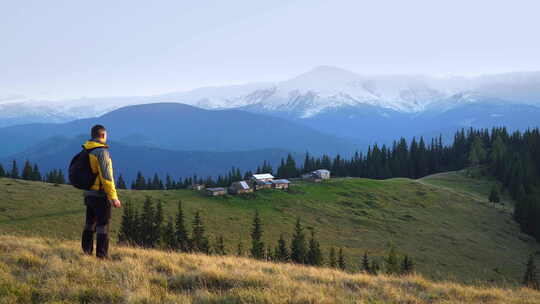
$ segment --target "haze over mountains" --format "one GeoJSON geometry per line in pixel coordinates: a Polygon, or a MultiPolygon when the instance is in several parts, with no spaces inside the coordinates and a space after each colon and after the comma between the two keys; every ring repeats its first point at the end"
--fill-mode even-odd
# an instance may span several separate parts
{"type": "Polygon", "coordinates": [[[37,122],[37,117],[60,120],[64,119],[96,117],[123,106],[146,103],[161,102],[178,102],[206,109],[220,109],[243,108],[253,111],[273,113],[279,112],[298,118],[307,118],[316,116],[332,109],[343,107],[371,105],[386,110],[391,110],[404,113],[418,113],[426,111],[441,111],[462,105],[491,99],[500,100],[514,104],[540,105],[540,72],[521,72],[471,77],[436,77],[417,75],[363,75],[330,66],[321,66],[288,80],[271,83],[252,83],[241,85],[199,88],[191,91],[171,93],[154,96],[95,98],[85,98],[56,101],[27,100],[20,96],[0,99],[1,114],[0,119],[2,125],[14,124],[4,120],[18,116],[28,116],[28,122],[37,122]]]}
{"type": "MultiPolygon", "coordinates": [[[[273,83],[253,83],[242,85],[200,88],[190,91],[151,96],[89,98],[55,101],[36,101],[17,96],[0,98],[0,136],[10,139],[10,144],[0,148],[0,158],[19,158],[40,143],[54,135],[70,139],[81,134],[86,134],[92,124],[102,123],[109,127],[114,140],[127,146],[148,147],[170,151],[206,151],[210,152],[261,151],[289,151],[299,155],[304,152],[349,155],[357,150],[365,150],[374,143],[388,144],[401,137],[409,138],[423,136],[428,139],[442,135],[447,144],[457,129],[472,127],[477,128],[490,128],[496,126],[505,126],[511,130],[540,126],[540,72],[526,72],[470,77],[433,77],[418,75],[363,75],[331,66],[321,66],[291,79],[273,83]]],[[[156,171],[165,164],[158,162],[147,169],[156,171]]],[[[265,154],[258,154],[262,163],[265,154]]]]}

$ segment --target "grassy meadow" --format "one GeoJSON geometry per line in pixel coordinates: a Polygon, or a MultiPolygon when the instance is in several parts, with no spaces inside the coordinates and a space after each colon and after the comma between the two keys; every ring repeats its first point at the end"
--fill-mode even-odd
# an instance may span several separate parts
{"type": "Polygon", "coordinates": [[[397,277],[381,275],[351,274],[331,269],[265,262],[231,256],[210,256],[120,247],[115,248],[110,260],[104,261],[81,254],[78,242],[44,238],[33,238],[9,236],[0,236],[0,303],[153,303],[335,303],[363,303],[367,304],[400,303],[420,304],[425,303],[469,303],[524,304],[540,303],[540,292],[525,288],[504,288],[482,285],[465,285],[447,281],[433,282],[419,275],[397,277]]]}
{"type": "MultiPolygon", "coordinates": [[[[374,180],[357,178],[341,178],[318,184],[297,182],[289,192],[268,190],[244,196],[207,197],[203,193],[189,190],[151,191],[120,190],[120,198],[140,208],[147,196],[162,202],[166,217],[175,215],[178,201],[182,201],[187,218],[190,222],[195,211],[201,211],[211,242],[219,234],[223,235],[229,253],[234,253],[240,241],[249,250],[251,223],[255,209],[259,210],[263,222],[264,240],[274,247],[281,232],[289,240],[296,218],[300,217],[307,232],[314,229],[326,257],[331,246],[344,247],[349,271],[356,271],[364,251],[381,262],[391,246],[396,246],[398,253],[406,253],[414,259],[418,272],[427,278],[435,280],[451,280],[464,283],[486,282],[498,286],[512,286],[520,283],[527,257],[532,252],[539,251],[540,247],[534,239],[520,232],[518,226],[512,219],[510,209],[487,203],[487,193],[495,181],[478,177],[468,177],[462,172],[450,172],[417,180],[405,179],[374,180]]],[[[37,236],[63,240],[79,240],[84,219],[84,209],[81,192],[68,185],[59,185],[0,178],[0,231],[6,235],[37,236]]],[[[114,240],[120,223],[121,210],[113,210],[112,231],[114,240]]],[[[113,245],[110,252],[115,255],[118,249],[113,245]]]]}

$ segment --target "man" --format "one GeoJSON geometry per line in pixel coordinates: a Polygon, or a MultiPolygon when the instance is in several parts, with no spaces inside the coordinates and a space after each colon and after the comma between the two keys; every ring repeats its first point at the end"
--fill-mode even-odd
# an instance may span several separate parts
{"type": "Polygon", "coordinates": [[[84,192],[84,199],[86,207],[86,218],[85,225],[82,236],[82,249],[87,254],[92,255],[93,247],[93,234],[97,231],[96,244],[96,256],[99,258],[107,258],[109,241],[108,233],[111,214],[111,205],[117,208],[121,207],[121,203],[118,198],[114,181],[112,163],[106,143],[107,139],[107,132],[104,126],[100,125],[94,125],[91,130],[91,140],[87,141],[83,146],[86,150],[92,149],[89,154],[90,167],[93,173],[97,175],[94,183],[89,190],[84,192]]]}

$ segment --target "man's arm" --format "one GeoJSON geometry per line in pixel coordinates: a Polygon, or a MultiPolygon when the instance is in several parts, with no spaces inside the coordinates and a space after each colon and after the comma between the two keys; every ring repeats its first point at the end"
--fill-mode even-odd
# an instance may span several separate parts
{"type": "Polygon", "coordinates": [[[118,197],[115,185],[113,174],[112,162],[109,153],[107,149],[100,149],[97,154],[97,157],[99,165],[98,167],[99,175],[103,189],[106,194],[108,199],[112,202],[118,200],[118,197]]]}

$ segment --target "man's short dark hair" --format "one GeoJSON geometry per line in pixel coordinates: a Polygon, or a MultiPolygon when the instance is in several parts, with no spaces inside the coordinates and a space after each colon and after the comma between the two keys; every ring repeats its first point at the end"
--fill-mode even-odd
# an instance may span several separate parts
{"type": "Polygon", "coordinates": [[[101,132],[106,130],[104,126],[97,124],[99,125],[94,125],[91,130],[91,137],[94,138],[98,138],[101,133],[101,132]]]}

